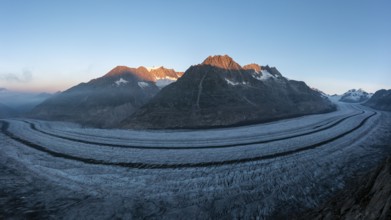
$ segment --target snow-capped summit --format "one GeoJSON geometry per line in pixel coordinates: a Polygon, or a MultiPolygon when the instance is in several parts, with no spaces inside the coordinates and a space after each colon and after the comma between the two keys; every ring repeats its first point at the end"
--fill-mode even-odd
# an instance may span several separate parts
{"type": "Polygon", "coordinates": [[[339,101],[343,102],[356,103],[367,101],[372,95],[371,93],[368,93],[361,89],[355,90],[357,89],[351,89],[342,95],[339,101]]]}

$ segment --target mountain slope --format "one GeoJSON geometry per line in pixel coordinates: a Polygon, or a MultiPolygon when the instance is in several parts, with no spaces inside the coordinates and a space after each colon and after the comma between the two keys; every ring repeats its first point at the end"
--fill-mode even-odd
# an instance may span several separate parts
{"type": "Polygon", "coordinates": [[[158,92],[158,89],[149,77],[148,72],[145,68],[140,68],[136,69],[120,66],[118,66],[102,77],[92,80],[87,83],[82,83],[63,92],[54,96],[38,106],[31,112],[31,116],[42,119],[71,121],[91,126],[104,127],[110,126],[114,123],[116,123],[130,114],[137,108],[144,104],[158,92]]]}
{"type": "Polygon", "coordinates": [[[364,102],[368,100],[372,95],[372,94],[366,92],[361,89],[355,90],[357,89],[351,89],[342,95],[339,101],[344,102],[355,103],[364,102]]]}
{"type": "Polygon", "coordinates": [[[117,66],[102,77],[92,80],[87,83],[82,83],[54,96],[38,106],[31,111],[30,116],[35,118],[51,120],[62,120],[75,122],[90,126],[101,127],[110,127],[118,123],[127,117],[140,107],[149,101],[159,90],[157,83],[160,80],[169,80],[168,84],[179,78],[183,73],[161,67],[149,70],[144,67],[132,68],[124,66],[117,66]]]}
{"type": "Polygon", "coordinates": [[[121,125],[126,128],[193,128],[227,126],[234,125],[268,121],[307,114],[320,113],[334,110],[335,106],[326,99],[321,97],[320,93],[312,90],[303,82],[288,80],[281,75],[277,69],[266,66],[262,67],[256,64],[252,64],[242,67],[226,55],[209,57],[200,65],[191,66],[178,81],[164,88],[149,102],[124,121],[121,125]]]}
{"type": "Polygon", "coordinates": [[[364,105],[369,106],[376,109],[380,110],[391,111],[391,90],[384,90],[384,89],[376,92],[364,105]]]}

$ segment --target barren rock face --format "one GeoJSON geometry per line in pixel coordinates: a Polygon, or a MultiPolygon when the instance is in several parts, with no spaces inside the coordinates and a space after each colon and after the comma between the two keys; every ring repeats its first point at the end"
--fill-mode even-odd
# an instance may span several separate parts
{"type": "Polygon", "coordinates": [[[253,70],[257,72],[261,71],[261,66],[257,64],[248,64],[244,66],[243,65],[243,69],[248,70],[253,70]]]}

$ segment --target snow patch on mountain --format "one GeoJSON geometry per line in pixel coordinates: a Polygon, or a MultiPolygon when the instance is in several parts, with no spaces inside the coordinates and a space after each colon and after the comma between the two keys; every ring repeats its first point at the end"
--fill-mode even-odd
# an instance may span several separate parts
{"type": "Polygon", "coordinates": [[[276,77],[266,70],[261,70],[261,74],[258,73],[260,72],[255,71],[255,74],[251,75],[256,79],[262,81],[264,81],[272,78],[276,78],[276,77]]]}
{"type": "Polygon", "coordinates": [[[138,84],[140,88],[144,88],[149,86],[149,84],[145,82],[138,82],[138,84]]]}
{"type": "Polygon", "coordinates": [[[122,79],[124,78],[121,78],[114,83],[118,86],[119,86],[123,84],[129,83],[127,82],[129,81],[122,79]]]}
{"type": "Polygon", "coordinates": [[[232,81],[226,78],[225,77],[225,82],[226,80],[227,84],[234,86],[241,85],[246,85],[249,83],[245,82],[238,82],[232,81]]]}
{"type": "Polygon", "coordinates": [[[178,79],[173,77],[167,76],[164,77],[156,77],[156,80],[170,80],[175,81],[178,79]]]}
{"type": "Polygon", "coordinates": [[[157,87],[158,85],[159,89],[161,89],[166,86],[176,81],[175,79],[171,79],[171,77],[167,77],[169,78],[159,79],[157,79],[155,83],[157,87]]]}

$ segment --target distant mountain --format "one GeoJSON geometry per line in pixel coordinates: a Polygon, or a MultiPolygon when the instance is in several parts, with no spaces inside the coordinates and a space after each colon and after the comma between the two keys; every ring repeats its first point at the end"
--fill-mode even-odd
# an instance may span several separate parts
{"type": "Polygon", "coordinates": [[[323,98],[320,93],[309,88],[305,83],[284,78],[276,68],[267,66],[260,66],[256,64],[252,64],[242,67],[231,58],[226,56],[210,56],[201,64],[190,67],[180,79],[164,88],[152,99],[145,105],[139,109],[131,116],[122,122],[122,127],[129,128],[196,128],[226,126],[262,122],[308,114],[329,112],[335,110],[335,106],[327,99],[323,98]]]}
{"type": "Polygon", "coordinates": [[[44,93],[24,92],[8,90],[4,88],[0,88],[0,103],[4,104],[10,108],[14,111],[18,113],[18,115],[23,114],[29,111],[39,104],[41,103],[48,98],[52,96],[52,94],[48,93],[44,93]]]}
{"type": "Polygon", "coordinates": [[[380,110],[391,111],[391,90],[385,90],[383,89],[378,91],[363,105],[369,106],[376,109],[380,110]]]}
{"type": "Polygon", "coordinates": [[[102,77],[92,80],[87,83],[82,83],[54,96],[33,109],[29,116],[42,119],[72,121],[91,126],[102,127],[109,127],[120,122],[151,99],[160,90],[156,84],[160,80],[175,80],[182,75],[172,70],[161,67],[149,70],[144,67],[132,68],[124,66],[117,66],[102,77]]]}
{"type": "Polygon", "coordinates": [[[368,93],[361,89],[355,90],[357,89],[351,89],[342,95],[339,101],[343,102],[356,103],[364,102],[368,100],[372,95],[373,94],[368,93]]]}

